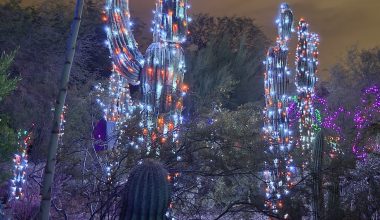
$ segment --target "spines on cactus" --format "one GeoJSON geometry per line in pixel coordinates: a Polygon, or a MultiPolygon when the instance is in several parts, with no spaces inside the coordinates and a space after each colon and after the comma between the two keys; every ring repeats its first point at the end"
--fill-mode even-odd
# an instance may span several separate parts
{"type": "Polygon", "coordinates": [[[134,168],[129,176],[125,191],[120,217],[121,220],[162,220],[166,219],[166,213],[168,209],[170,200],[170,190],[168,178],[168,173],[163,166],[163,165],[153,160],[145,160],[134,168]]]}

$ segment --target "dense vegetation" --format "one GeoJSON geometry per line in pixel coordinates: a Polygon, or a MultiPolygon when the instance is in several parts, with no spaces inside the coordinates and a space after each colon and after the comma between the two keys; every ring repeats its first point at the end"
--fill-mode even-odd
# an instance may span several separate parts
{"type": "MultiPolygon", "coordinates": [[[[267,156],[263,150],[264,143],[261,138],[263,98],[263,61],[269,40],[251,19],[232,17],[215,18],[203,14],[195,16],[190,28],[191,35],[185,47],[187,55],[187,73],[185,79],[192,91],[186,101],[184,115],[186,119],[180,146],[175,146],[182,157],[180,161],[164,151],[159,158],[172,177],[173,214],[179,219],[257,219],[270,214],[263,206],[263,180],[260,173],[263,169],[263,162],[267,156]]],[[[0,6],[0,49],[5,52],[0,61],[0,197],[7,206],[3,210],[16,219],[30,219],[35,217],[39,204],[39,190],[42,172],[45,162],[55,96],[72,12],[73,5],[58,1],[47,1],[42,5],[24,8],[19,1],[10,0],[0,6]],[[9,178],[12,174],[12,154],[16,149],[16,131],[34,125],[25,197],[22,201],[8,203],[9,178]]],[[[96,103],[94,85],[107,82],[111,67],[108,51],[104,44],[105,36],[99,13],[102,3],[87,1],[77,46],[77,51],[70,81],[64,137],[59,150],[52,204],[52,219],[114,219],[119,215],[124,184],[132,168],[145,156],[129,145],[141,132],[136,122],[140,119],[138,113],[129,121],[120,147],[112,151],[96,152],[93,147],[92,129],[101,117],[101,111],[96,103]],[[105,170],[112,160],[113,169],[110,177],[104,178],[105,170]]],[[[341,128],[338,156],[329,158],[330,148],[324,152],[324,165],[321,169],[325,204],[323,219],[369,219],[380,211],[380,170],[379,148],[370,151],[367,161],[358,162],[351,152],[352,143],[357,137],[354,115],[343,114],[333,122],[341,128]]],[[[318,83],[318,96],[326,98],[329,106],[319,105],[323,117],[327,117],[342,106],[345,112],[354,112],[356,108],[369,107],[360,99],[363,89],[375,85],[380,85],[380,47],[362,51],[354,48],[347,53],[346,61],[336,64],[330,71],[330,81],[318,83]]],[[[311,176],[305,176],[294,188],[285,208],[293,220],[310,215],[309,208],[311,196],[311,176]]],[[[380,143],[380,116],[377,112],[366,126],[360,141],[364,145],[374,142],[378,148],[380,143]]],[[[140,38],[147,38],[140,29],[146,28],[142,25],[135,27],[140,38]]],[[[331,129],[325,128],[326,135],[338,135],[331,129]]],[[[170,145],[161,143],[164,149],[171,149],[170,145]]],[[[144,49],[148,45],[139,45],[144,49]]]]}

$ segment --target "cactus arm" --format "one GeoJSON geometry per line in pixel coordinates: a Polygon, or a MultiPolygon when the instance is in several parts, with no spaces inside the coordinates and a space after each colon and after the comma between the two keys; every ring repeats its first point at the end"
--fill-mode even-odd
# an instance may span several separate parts
{"type": "Polygon", "coordinates": [[[108,41],[108,45],[113,63],[113,68],[115,72],[125,77],[130,84],[137,85],[139,84],[139,79],[144,63],[144,58],[141,52],[139,51],[137,42],[134,38],[131,28],[132,24],[130,17],[129,4],[129,0],[107,0],[103,19],[107,24],[106,30],[108,41]]]}
{"type": "Polygon", "coordinates": [[[156,3],[155,18],[154,16],[152,31],[153,29],[153,37],[155,43],[161,41],[175,43],[185,43],[188,29],[188,19],[187,10],[189,7],[188,0],[157,0],[156,3]]]}

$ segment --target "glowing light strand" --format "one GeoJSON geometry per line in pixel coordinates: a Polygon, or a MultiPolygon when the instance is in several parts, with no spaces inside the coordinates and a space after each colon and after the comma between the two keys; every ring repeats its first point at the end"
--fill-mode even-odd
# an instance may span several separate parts
{"type": "MultiPolygon", "coordinates": [[[[187,14],[187,9],[190,7],[187,0],[166,0],[162,1],[157,1],[152,30],[154,41],[149,47],[146,54],[145,66],[141,77],[142,81],[144,112],[144,132],[148,146],[148,151],[150,151],[157,139],[161,143],[165,143],[168,139],[174,142],[178,141],[178,127],[183,121],[182,115],[183,105],[183,97],[186,95],[188,88],[183,82],[184,76],[186,70],[184,53],[181,44],[185,42],[188,31],[187,27],[190,20],[187,14]]],[[[159,154],[158,149],[155,154],[159,154]]]]}
{"type": "Polygon", "coordinates": [[[299,139],[298,143],[302,150],[302,155],[307,158],[303,162],[302,167],[306,168],[309,164],[311,152],[311,146],[315,137],[315,130],[319,130],[315,116],[314,102],[315,94],[315,85],[317,81],[317,76],[316,78],[318,63],[318,49],[319,39],[318,35],[309,31],[309,24],[304,19],[300,19],[298,26],[298,43],[296,53],[296,62],[295,62],[297,73],[295,83],[298,94],[298,115],[299,121],[298,125],[299,133],[299,139]]]}
{"type": "Polygon", "coordinates": [[[288,94],[288,88],[290,72],[287,67],[288,55],[288,45],[291,35],[293,23],[293,13],[287,4],[283,3],[280,7],[279,15],[276,21],[278,28],[278,32],[277,45],[268,49],[266,62],[265,85],[265,93],[266,107],[264,111],[265,120],[264,129],[264,137],[268,145],[266,152],[272,160],[265,162],[265,166],[264,177],[266,181],[266,197],[265,206],[275,213],[278,213],[283,206],[283,195],[288,194],[293,184],[292,180],[294,176],[295,169],[292,157],[290,153],[293,143],[292,134],[289,128],[289,103],[291,99],[288,94]]]}
{"type": "Polygon", "coordinates": [[[139,84],[139,78],[144,62],[143,55],[139,51],[131,29],[132,23],[130,17],[129,4],[129,0],[107,0],[104,12],[103,11],[102,19],[107,23],[106,30],[108,40],[106,43],[110,50],[113,67],[114,72],[125,77],[130,84],[137,85],[139,84]]]}
{"type": "Polygon", "coordinates": [[[15,154],[13,159],[14,165],[14,175],[12,179],[11,180],[11,197],[9,198],[13,199],[18,200],[22,198],[24,194],[23,189],[23,185],[24,185],[26,181],[25,177],[26,173],[26,170],[28,166],[28,150],[29,146],[31,143],[31,135],[33,134],[27,131],[19,131],[17,137],[18,135],[18,153],[15,154]]]}
{"type": "Polygon", "coordinates": [[[61,147],[63,144],[63,138],[65,127],[66,121],[65,117],[67,112],[67,106],[64,106],[63,109],[63,111],[61,115],[59,130],[58,138],[58,142],[61,147]]]}
{"type": "MultiPolygon", "coordinates": [[[[154,43],[147,49],[146,60],[138,50],[137,45],[132,33],[130,15],[127,0],[108,0],[102,18],[107,24],[106,30],[108,38],[107,42],[113,63],[113,74],[110,79],[108,99],[104,102],[98,97],[98,104],[103,107],[107,125],[108,137],[120,129],[120,125],[128,119],[132,111],[138,107],[143,111],[143,123],[145,139],[148,143],[154,143],[158,137],[163,142],[170,138],[174,141],[178,138],[177,127],[182,121],[183,98],[187,91],[187,86],[182,83],[185,71],[185,62],[183,50],[180,44],[186,41],[188,23],[191,19],[187,15],[187,9],[190,7],[187,0],[157,0],[152,30],[154,43]],[[142,99],[132,102],[128,83],[140,86],[143,93],[142,99]]],[[[116,140],[112,140],[109,148],[116,144],[116,140]]],[[[102,90],[101,84],[97,89],[102,90]]],[[[153,144],[148,144],[148,149],[153,144]]]]}
{"type": "Polygon", "coordinates": [[[106,5],[102,14],[102,20],[107,24],[105,29],[107,36],[106,44],[109,49],[112,62],[112,74],[110,78],[108,87],[106,91],[108,92],[107,98],[100,97],[105,91],[101,84],[96,86],[96,90],[99,92],[97,102],[103,109],[105,118],[107,122],[107,149],[111,149],[117,145],[122,124],[127,121],[134,110],[139,107],[139,103],[133,103],[131,98],[129,84],[136,85],[140,85],[140,76],[144,63],[144,58],[138,49],[138,45],[134,38],[131,28],[132,24],[130,17],[129,4],[129,0],[107,0],[106,5]]]}
{"type": "MultiPolygon", "coordinates": [[[[372,145],[368,143],[365,144],[361,143],[363,140],[363,135],[366,128],[376,121],[380,114],[380,86],[375,84],[364,89],[359,103],[352,112],[339,105],[335,110],[330,110],[326,99],[319,97],[315,99],[318,104],[322,106],[322,112],[324,116],[322,122],[322,127],[329,129],[337,135],[331,138],[331,142],[334,146],[330,153],[331,158],[343,153],[344,152],[336,147],[343,141],[351,141],[352,143],[352,151],[358,159],[362,160],[367,158],[369,152],[376,150],[376,143],[372,145]],[[345,133],[343,125],[348,123],[352,122],[355,127],[355,137],[351,140],[348,134],[345,133]]],[[[377,142],[374,139],[373,142],[377,142]]]]}
{"type": "Polygon", "coordinates": [[[353,143],[352,150],[358,159],[366,159],[369,151],[375,150],[379,146],[363,146],[363,144],[359,144],[361,139],[363,138],[363,132],[365,128],[369,127],[371,123],[373,123],[376,119],[380,117],[380,87],[377,85],[375,85],[365,89],[361,98],[361,102],[362,106],[357,107],[354,113],[353,118],[355,125],[356,131],[356,135],[353,143]]]}

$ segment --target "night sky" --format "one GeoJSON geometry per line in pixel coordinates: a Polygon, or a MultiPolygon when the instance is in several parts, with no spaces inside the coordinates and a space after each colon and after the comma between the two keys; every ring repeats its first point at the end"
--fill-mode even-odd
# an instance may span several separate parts
{"type": "MultiPolygon", "coordinates": [[[[321,35],[320,56],[320,67],[325,70],[345,55],[345,53],[351,46],[356,45],[360,48],[369,48],[380,45],[380,0],[287,0],[294,12],[296,21],[303,17],[309,21],[311,29],[321,35]]],[[[270,39],[275,39],[276,35],[276,29],[274,25],[275,17],[277,13],[278,5],[284,1],[276,0],[191,0],[192,9],[189,13],[206,13],[217,16],[245,16],[254,18],[256,22],[264,31],[270,39]]],[[[154,6],[154,0],[130,0],[131,8],[135,13],[133,16],[143,18],[148,25],[152,15],[151,11],[154,6]]]]}
{"type": "MultiPolygon", "coordinates": [[[[356,45],[360,48],[369,48],[380,45],[380,0],[287,0],[295,15],[296,21],[303,17],[309,21],[312,31],[319,33],[321,37],[320,56],[320,68],[326,77],[326,70],[333,64],[340,60],[351,46],[356,45]]],[[[276,36],[276,29],[274,23],[279,4],[284,1],[276,0],[190,0],[192,7],[190,13],[207,13],[216,16],[244,16],[254,18],[257,24],[262,28],[269,38],[274,40],[276,36]]],[[[130,0],[132,15],[141,19],[149,25],[152,18],[152,10],[154,7],[154,0],[130,0]]],[[[24,0],[32,2],[39,0],[24,0]]]]}

